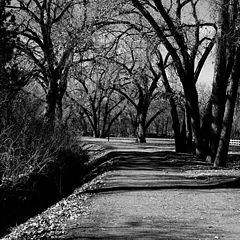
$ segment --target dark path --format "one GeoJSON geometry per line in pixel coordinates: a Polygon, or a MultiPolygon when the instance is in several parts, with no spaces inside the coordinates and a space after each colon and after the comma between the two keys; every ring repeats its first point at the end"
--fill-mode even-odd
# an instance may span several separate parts
{"type": "Polygon", "coordinates": [[[113,147],[110,152],[97,161],[103,164],[92,172],[97,176],[92,182],[57,204],[39,216],[22,225],[6,239],[108,239],[162,239],[166,240],[195,239],[221,239],[240,240],[240,206],[239,171],[225,170],[216,170],[206,163],[196,161],[191,155],[176,154],[172,152],[160,152],[158,148],[150,147],[140,148],[128,145],[127,149],[113,147]],[[104,169],[108,171],[100,174],[104,169]],[[17,236],[16,238],[10,236],[17,236]]]}

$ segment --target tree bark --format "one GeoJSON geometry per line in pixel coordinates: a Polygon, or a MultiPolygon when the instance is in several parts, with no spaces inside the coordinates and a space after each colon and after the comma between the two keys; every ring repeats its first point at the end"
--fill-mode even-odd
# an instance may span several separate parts
{"type": "Polygon", "coordinates": [[[174,133],[175,147],[176,152],[182,152],[182,142],[180,130],[180,125],[177,110],[176,104],[173,98],[171,97],[170,101],[169,99],[171,110],[172,125],[174,133]]]}
{"type": "Polygon", "coordinates": [[[54,78],[49,81],[48,93],[47,91],[46,100],[46,109],[45,116],[47,124],[51,127],[54,127],[55,121],[55,115],[57,102],[58,94],[58,85],[54,78]]]}
{"type": "Polygon", "coordinates": [[[142,112],[140,112],[137,114],[136,125],[137,123],[136,136],[136,141],[140,143],[146,143],[146,125],[145,127],[146,119],[146,114],[142,112]]]}
{"type": "Polygon", "coordinates": [[[185,141],[186,148],[186,152],[188,153],[192,153],[194,151],[193,146],[193,137],[192,130],[191,119],[190,110],[188,105],[186,105],[185,108],[185,119],[186,135],[186,143],[185,141]]]}
{"type": "MultiPolygon", "coordinates": [[[[212,116],[211,114],[212,112],[212,106],[211,99],[209,99],[207,107],[203,117],[202,122],[201,130],[202,134],[203,150],[203,158],[207,158],[207,157],[209,153],[209,146],[210,136],[212,116]]],[[[211,163],[211,158],[210,160],[206,159],[207,161],[207,162],[211,163]]]]}
{"type": "Polygon", "coordinates": [[[220,136],[222,123],[224,112],[226,97],[227,79],[225,74],[226,72],[226,64],[227,39],[227,35],[229,24],[229,14],[228,12],[230,0],[221,0],[221,9],[219,15],[219,31],[217,41],[217,51],[215,67],[215,75],[213,83],[212,94],[211,93],[212,113],[210,135],[210,147],[208,156],[206,161],[213,163],[215,158],[220,136]]]}
{"type": "Polygon", "coordinates": [[[227,98],[225,106],[225,110],[223,119],[223,123],[218,147],[214,164],[215,167],[221,166],[225,167],[227,162],[227,156],[229,145],[231,131],[232,125],[235,106],[237,95],[240,76],[240,70],[239,66],[240,58],[240,46],[238,46],[238,48],[232,73],[227,91],[227,98]]]}
{"type": "Polygon", "coordinates": [[[200,128],[200,118],[198,100],[198,95],[195,84],[193,81],[185,81],[184,80],[183,85],[186,101],[186,106],[188,110],[191,117],[191,121],[192,131],[193,140],[195,147],[195,152],[197,156],[201,158],[203,153],[202,138],[200,128]]]}

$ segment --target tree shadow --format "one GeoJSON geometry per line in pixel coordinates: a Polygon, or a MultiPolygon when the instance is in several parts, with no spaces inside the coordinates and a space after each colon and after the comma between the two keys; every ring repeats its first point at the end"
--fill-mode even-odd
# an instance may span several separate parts
{"type": "Polygon", "coordinates": [[[184,175],[184,172],[188,170],[210,170],[215,169],[212,165],[202,161],[190,154],[185,154],[170,152],[156,152],[152,153],[146,152],[138,152],[134,151],[128,152],[112,151],[98,160],[100,163],[93,172],[95,176],[107,171],[111,171],[115,173],[109,174],[105,180],[104,186],[99,185],[95,188],[87,189],[86,192],[100,192],[123,191],[148,190],[169,189],[200,189],[223,188],[240,188],[240,178],[235,176],[213,175],[202,175],[198,176],[190,175],[184,175]]]}

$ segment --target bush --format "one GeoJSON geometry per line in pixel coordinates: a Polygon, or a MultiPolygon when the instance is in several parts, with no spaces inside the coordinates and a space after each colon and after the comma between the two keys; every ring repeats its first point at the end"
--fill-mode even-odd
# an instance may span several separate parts
{"type": "Polygon", "coordinates": [[[62,198],[68,195],[77,187],[81,185],[83,177],[86,173],[84,162],[88,160],[87,154],[79,147],[79,143],[72,133],[66,129],[58,128],[52,133],[42,120],[37,120],[33,119],[30,121],[26,121],[22,128],[14,126],[9,127],[1,131],[0,138],[0,172],[1,176],[0,195],[0,210],[1,214],[0,229],[4,232],[6,228],[17,223],[24,221],[28,218],[42,211],[62,198]]]}
{"type": "Polygon", "coordinates": [[[81,155],[82,154],[81,150],[77,145],[76,140],[67,130],[59,129],[52,133],[45,125],[43,121],[37,121],[31,122],[24,125],[21,129],[17,129],[13,126],[3,130],[0,135],[0,155],[1,171],[2,183],[10,181],[13,183],[23,176],[30,174],[33,170],[36,172],[41,172],[44,168],[46,164],[56,159],[60,152],[69,151],[76,152],[81,155]]]}

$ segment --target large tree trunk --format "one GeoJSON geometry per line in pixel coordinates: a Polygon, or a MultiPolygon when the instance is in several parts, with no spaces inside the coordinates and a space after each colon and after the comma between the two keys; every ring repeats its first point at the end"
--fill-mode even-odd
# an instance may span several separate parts
{"type": "Polygon", "coordinates": [[[187,153],[186,140],[186,119],[185,121],[186,114],[184,113],[182,124],[181,129],[180,135],[181,139],[181,152],[183,153],[187,153]]]}
{"type": "Polygon", "coordinates": [[[57,105],[56,112],[57,119],[59,124],[63,123],[62,122],[63,112],[62,106],[63,98],[67,88],[67,79],[69,67],[64,71],[64,73],[60,80],[58,87],[57,105]]]}
{"type": "Polygon", "coordinates": [[[195,147],[195,152],[198,157],[202,157],[203,152],[202,145],[202,138],[200,128],[200,118],[198,100],[198,95],[195,84],[193,81],[186,81],[188,82],[182,81],[186,100],[186,106],[189,112],[190,117],[191,115],[191,120],[192,132],[193,140],[195,147]]]}
{"type": "Polygon", "coordinates": [[[98,129],[93,129],[93,137],[96,138],[100,138],[100,133],[98,129]]]}
{"type": "Polygon", "coordinates": [[[146,125],[145,127],[146,119],[146,114],[142,111],[140,112],[138,112],[136,120],[137,127],[136,132],[136,141],[140,143],[146,143],[146,125]]]}
{"type": "Polygon", "coordinates": [[[180,152],[185,153],[193,153],[194,149],[193,148],[193,144],[192,139],[193,141],[192,134],[192,130],[191,119],[190,112],[187,105],[185,105],[184,117],[183,118],[180,135],[180,140],[179,144],[180,148],[180,152]]]}
{"type": "Polygon", "coordinates": [[[137,134],[136,142],[142,143],[146,143],[146,132],[144,124],[141,122],[139,122],[137,128],[136,132],[137,134]]]}
{"type": "Polygon", "coordinates": [[[227,39],[227,35],[229,24],[229,15],[228,11],[230,0],[221,0],[221,8],[219,16],[219,29],[217,47],[217,51],[215,67],[215,74],[212,91],[211,97],[212,111],[210,135],[210,151],[207,158],[207,161],[213,163],[215,158],[220,136],[225,105],[226,98],[226,94],[227,82],[228,80],[226,76],[226,59],[227,39]]]}
{"type": "Polygon", "coordinates": [[[185,141],[186,148],[186,152],[191,153],[194,151],[193,146],[193,137],[192,133],[191,116],[189,107],[186,103],[185,110],[185,116],[184,120],[185,119],[186,135],[186,143],[185,141]]]}
{"type": "Polygon", "coordinates": [[[211,124],[210,127],[209,153],[207,157],[208,162],[214,163],[214,166],[225,166],[227,159],[227,155],[229,143],[236,96],[238,78],[238,71],[240,58],[236,52],[236,48],[239,37],[239,18],[238,20],[239,12],[239,0],[220,0],[221,7],[219,17],[219,29],[217,50],[215,74],[210,102],[212,104],[211,109],[211,115],[209,119],[211,124]],[[229,85],[227,89],[228,82],[229,80],[229,85]],[[226,96],[226,89],[228,94],[226,96]]]}
{"type": "Polygon", "coordinates": [[[49,126],[50,127],[54,127],[55,121],[55,115],[57,102],[58,94],[58,86],[57,81],[54,80],[56,79],[51,79],[49,82],[49,86],[48,91],[46,97],[46,108],[45,115],[46,121],[49,126]]]}
{"type": "MultiPolygon", "coordinates": [[[[212,110],[212,106],[211,99],[209,99],[207,107],[203,117],[202,122],[201,130],[202,134],[203,152],[203,158],[207,158],[207,157],[209,153],[209,146],[210,136],[211,124],[212,114],[211,116],[212,110]]],[[[210,158],[210,160],[206,159],[210,164],[211,160],[210,158]]]]}
{"type": "Polygon", "coordinates": [[[237,95],[240,76],[240,69],[239,65],[240,59],[240,47],[238,47],[238,51],[237,51],[234,65],[229,85],[227,91],[227,99],[225,107],[225,111],[223,119],[223,124],[220,138],[216,156],[214,163],[215,168],[216,167],[221,166],[226,166],[227,160],[227,156],[229,145],[231,131],[232,125],[235,106],[237,95]]]}
{"type": "Polygon", "coordinates": [[[172,125],[174,133],[175,144],[175,148],[176,152],[182,152],[182,141],[180,129],[180,125],[178,116],[176,104],[173,98],[171,97],[169,101],[170,102],[171,110],[172,125]]]}

